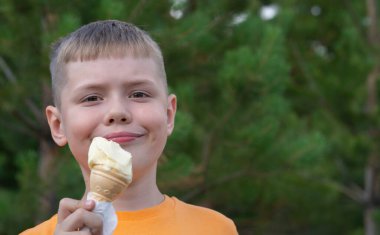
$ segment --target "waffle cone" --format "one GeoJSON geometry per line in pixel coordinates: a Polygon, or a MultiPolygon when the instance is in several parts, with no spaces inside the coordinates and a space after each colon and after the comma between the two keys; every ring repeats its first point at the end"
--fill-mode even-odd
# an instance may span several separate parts
{"type": "Polygon", "coordinates": [[[110,169],[105,169],[100,165],[96,165],[91,169],[90,180],[90,191],[93,199],[97,201],[101,201],[112,202],[129,184],[125,176],[121,174],[117,171],[113,169],[109,170],[110,169]]]}

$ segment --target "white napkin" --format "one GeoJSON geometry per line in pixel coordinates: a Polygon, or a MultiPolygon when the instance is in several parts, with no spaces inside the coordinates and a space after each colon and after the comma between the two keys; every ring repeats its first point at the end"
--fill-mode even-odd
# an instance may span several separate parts
{"type": "Polygon", "coordinates": [[[92,211],[102,216],[103,222],[103,235],[112,235],[112,234],[115,229],[117,225],[117,217],[116,213],[112,204],[112,202],[103,202],[97,201],[92,198],[91,191],[87,196],[87,200],[94,200],[96,203],[95,207],[92,211]]]}

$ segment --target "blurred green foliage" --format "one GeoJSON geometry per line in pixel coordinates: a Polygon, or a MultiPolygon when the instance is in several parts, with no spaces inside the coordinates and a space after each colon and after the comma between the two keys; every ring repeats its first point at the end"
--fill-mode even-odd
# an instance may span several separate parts
{"type": "MultiPolygon", "coordinates": [[[[364,234],[362,221],[363,207],[343,192],[353,185],[363,187],[364,170],[368,156],[378,141],[367,133],[379,124],[379,115],[368,116],[365,112],[367,75],[378,59],[378,51],[367,44],[365,1],[345,1],[341,4],[326,0],[304,1],[298,0],[276,1],[213,1],[177,0],[139,1],[112,1],[108,0],[74,1],[3,0],[0,4],[0,140],[0,234],[15,234],[49,217],[56,212],[59,199],[63,197],[80,198],[84,188],[79,169],[67,149],[57,150],[51,141],[44,117],[44,106],[50,103],[48,61],[50,43],[83,24],[96,20],[112,18],[131,22],[148,31],[163,49],[170,90],[178,96],[179,103],[175,130],[169,141],[159,166],[158,181],[163,192],[192,203],[211,207],[227,215],[235,221],[240,234],[364,234]],[[268,6],[279,10],[273,19],[264,19],[259,13],[268,6]],[[44,173],[44,156],[50,157],[49,171],[44,173]],[[40,210],[43,203],[48,204],[48,210],[40,210]],[[46,149],[51,151],[46,155],[42,155],[46,149]]],[[[374,218],[380,224],[379,211],[374,218]]]]}

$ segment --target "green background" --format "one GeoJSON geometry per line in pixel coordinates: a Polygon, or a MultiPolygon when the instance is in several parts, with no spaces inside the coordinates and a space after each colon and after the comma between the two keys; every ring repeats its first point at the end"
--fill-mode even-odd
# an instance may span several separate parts
{"type": "Polygon", "coordinates": [[[380,209],[380,173],[378,87],[380,68],[379,48],[376,0],[365,1],[295,0],[272,1],[224,0],[217,1],[185,0],[85,0],[0,0],[0,234],[15,234],[48,218],[57,211],[58,202],[63,197],[80,198],[84,188],[80,172],[68,150],[59,148],[52,142],[44,114],[44,107],[50,103],[49,49],[52,42],[82,25],[99,19],[117,19],[131,22],[149,32],[161,47],[164,55],[170,90],[178,96],[178,111],[174,133],[170,138],[160,163],[158,175],[159,186],[164,193],[175,196],[187,202],[212,208],[221,212],[234,220],[240,234],[342,234],[355,235],[380,233],[380,209]],[[271,19],[261,14],[266,9],[277,10],[271,19]]]}

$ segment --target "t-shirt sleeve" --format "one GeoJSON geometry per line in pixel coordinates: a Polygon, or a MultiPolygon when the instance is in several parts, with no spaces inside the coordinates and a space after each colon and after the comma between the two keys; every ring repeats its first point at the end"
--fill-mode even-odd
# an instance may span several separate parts
{"type": "Polygon", "coordinates": [[[54,234],[55,227],[57,222],[57,215],[55,215],[48,220],[32,228],[26,230],[20,233],[19,235],[50,235],[54,234]]]}

